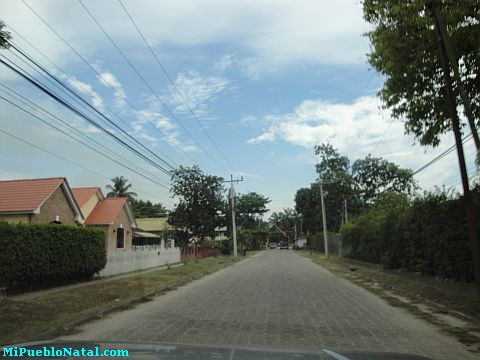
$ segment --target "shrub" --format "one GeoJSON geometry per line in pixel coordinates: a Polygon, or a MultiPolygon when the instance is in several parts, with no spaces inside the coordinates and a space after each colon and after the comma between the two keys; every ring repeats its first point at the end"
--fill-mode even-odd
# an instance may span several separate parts
{"type": "MultiPolygon", "coordinates": [[[[349,248],[349,256],[357,259],[381,264],[386,268],[396,268],[403,267],[410,271],[465,281],[473,281],[473,263],[466,222],[465,212],[462,198],[454,198],[447,192],[443,190],[427,194],[416,199],[410,205],[403,203],[398,198],[395,202],[389,201],[387,205],[379,203],[354,219],[351,223],[342,226],[341,230],[344,247],[349,248]],[[398,206],[392,206],[396,202],[398,206]]],[[[480,193],[477,188],[474,193],[475,202],[480,204],[480,193]]]]}
{"type": "Polygon", "coordinates": [[[105,234],[101,231],[96,229],[54,224],[10,224],[3,222],[0,226],[0,286],[8,289],[21,290],[55,285],[92,278],[94,274],[104,268],[106,264],[105,234]]]}

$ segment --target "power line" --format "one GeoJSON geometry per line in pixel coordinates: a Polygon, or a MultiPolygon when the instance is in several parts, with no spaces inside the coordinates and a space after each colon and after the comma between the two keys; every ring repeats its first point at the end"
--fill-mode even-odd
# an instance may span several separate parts
{"type": "Polygon", "coordinates": [[[32,58],[13,45],[11,45],[14,49],[27,59],[33,64],[40,69],[64,89],[66,90],[74,96],[79,100],[86,106],[97,114],[109,124],[114,126],[118,130],[122,133],[131,141],[141,146],[145,150],[159,160],[168,167],[173,170],[174,168],[173,166],[159,156],[153,152],[142,143],[132,136],[117,124],[79,95],[74,91],[68,87],[61,81],[40,64],[32,58]]]}
{"type": "MultiPolygon", "coordinates": [[[[110,181],[110,178],[100,173],[93,169],[84,166],[78,163],[61,156],[46,149],[42,147],[32,143],[26,140],[4,130],[0,129],[0,133],[2,133],[10,137],[15,139],[20,142],[24,143],[39,150],[59,159],[76,166],[82,169],[90,172],[98,176],[110,181]]],[[[136,190],[136,192],[149,196],[155,196],[144,192],[145,191],[136,190]]]]}
{"type": "Polygon", "coordinates": [[[46,121],[38,116],[6,98],[0,95],[0,99],[1,99],[13,106],[33,117],[39,120],[43,123],[56,130],[76,141],[85,146],[89,148],[95,152],[124,167],[130,170],[148,180],[166,189],[170,188],[161,183],[156,180],[152,179],[120,162],[101,152],[87,144],[76,138],[67,132],[62,130],[46,121]]]}
{"type": "Polygon", "coordinates": [[[157,176],[144,169],[135,164],[126,158],[115,152],[93,138],[83,133],[73,126],[58,117],[39,105],[31,101],[19,93],[9,87],[5,85],[0,83],[1,87],[8,91],[2,90],[10,96],[15,98],[25,105],[29,106],[34,109],[39,109],[50,117],[54,119],[60,125],[61,123],[63,127],[69,129],[66,131],[72,131],[83,138],[93,143],[99,147],[103,150],[111,154],[112,156],[120,158],[121,160],[140,171],[145,172],[149,174],[153,177],[157,176]],[[12,96],[12,92],[14,95],[16,96],[12,96]]]}
{"type": "Polygon", "coordinates": [[[195,119],[198,124],[225,162],[230,166],[233,171],[234,167],[228,159],[220,149],[215,142],[211,137],[194,111],[188,102],[183,93],[179,90],[177,86],[157,56],[141,31],[121,0],[118,0],[119,3],[127,16],[130,20],[147,47],[152,55],[171,84],[174,88],[176,92],[182,100],[185,105],[188,109],[190,113],[195,119]]]}
{"type": "MultiPolygon", "coordinates": [[[[422,171],[423,171],[446,156],[450,153],[456,149],[456,145],[453,145],[447,149],[443,152],[427,163],[412,173],[412,176],[414,176],[422,171]]],[[[473,136],[471,132],[469,135],[465,136],[463,140],[462,139],[462,144],[474,137],[473,136]]]]}
{"type": "MultiPolygon", "coordinates": [[[[10,51],[16,58],[20,60],[39,74],[49,82],[59,89],[78,104],[85,105],[85,101],[79,101],[79,95],[72,96],[73,90],[67,86],[57,78],[55,76],[55,80],[50,80],[54,76],[49,71],[50,78],[45,73],[45,68],[38,62],[28,55],[15,44],[10,41],[9,40],[10,46],[31,62],[43,71],[40,71],[33,66],[11,50],[10,51]]],[[[142,143],[129,135],[129,139],[135,143],[140,145],[141,147],[149,152],[157,158],[164,162],[158,155],[153,152],[142,143]]],[[[104,106],[105,108],[125,125],[133,131],[133,129],[130,124],[125,121],[114,112],[108,108],[109,107],[104,106]]],[[[177,168],[179,166],[173,160],[168,157],[168,155],[160,151],[160,153],[170,161],[174,163],[177,168]]],[[[93,108],[93,111],[91,105],[87,108],[91,112],[98,114],[98,111],[93,108]]],[[[64,75],[64,76],[68,77],[65,72],[54,63],[52,62],[64,75]]],[[[45,58],[50,61],[48,57],[45,58]]],[[[171,166],[169,163],[168,165],[170,168],[171,166]]],[[[35,50],[39,51],[38,49],[35,50]]],[[[41,55],[45,56],[44,54],[41,55]]]]}
{"type": "Polygon", "coordinates": [[[228,171],[205,149],[206,148],[197,141],[183,124],[176,116],[173,112],[161,98],[129,59],[103,27],[93,14],[88,8],[81,0],[77,0],[97,26],[107,38],[124,60],[140,79],[144,84],[152,93],[159,102],[167,111],[170,115],[182,128],[192,140],[200,149],[204,151],[207,156],[220,167],[224,172],[228,171]]]}
{"type": "MultiPolygon", "coordinates": [[[[81,59],[83,63],[87,65],[99,78],[101,75],[75,48],[68,43],[50,24],[24,0],[21,0],[43,23],[46,26],[74,53],[77,57],[81,59]]],[[[142,115],[142,113],[124,96],[122,92],[119,92],[121,98],[137,113],[142,115]]],[[[194,164],[197,161],[188,153],[176,144],[172,145],[178,149],[193,161],[194,164]]],[[[110,82],[108,82],[117,92],[119,91],[118,87],[110,82]]],[[[144,116],[144,117],[149,123],[153,123],[149,119],[144,116]]],[[[154,128],[157,131],[159,131],[155,125],[154,128]]]]}
{"type": "Polygon", "coordinates": [[[0,58],[0,62],[6,66],[11,70],[22,77],[37,88],[68,109],[88,122],[99,130],[103,132],[111,137],[116,141],[134,153],[141,158],[154,166],[171,177],[171,173],[160,165],[155,162],[126,143],[112,132],[91,119],[80,111],[52,92],[39,83],[11,65],[0,58]]]}

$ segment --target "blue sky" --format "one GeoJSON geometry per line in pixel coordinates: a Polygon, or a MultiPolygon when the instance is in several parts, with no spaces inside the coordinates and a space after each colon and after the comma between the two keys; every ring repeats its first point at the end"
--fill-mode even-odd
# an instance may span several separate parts
{"type": "MultiPolygon", "coordinates": [[[[271,198],[270,210],[276,211],[293,206],[294,191],[315,181],[313,145],[328,141],[353,160],[371,153],[415,170],[454,143],[448,134],[437,149],[421,148],[411,136],[404,135],[402,122],[390,118],[375,95],[383,81],[367,64],[368,41],[363,35],[369,27],[363,22],[360,1],[281,1],[275,0],[231,2],[218,0],[186,1],[169,1],[121,0],[191,109],[228,161],[218,152],[154,59],[117,1],[82,1],[155,91],[147,88],[92,20],[78,1],[30,1],[26,2],[77,51],[89,62],[95,72],[74,53],[21,1],[0,1],[0,13],[12,34],[14,43],[82,95],[87,101],[110,117],[153,151],[168,157],[172,163],[189,166],[194,162],[207,172],[224,177],[243,176],[245,181],[238,186],[238,192],[256,191],[271,198]],[[52,63],[21,39],[12,29],[36,46],[52,63]]],[[[13,107],[0,99],[0,129],[8,132],[90,169],[95,172],[67,163],[0,132],[0,179],[66,176],[72,186],[105,186],[113,176],[122,175],[131,181],[140,198],[163,202],[170,208],[174,202],[167,190],[104,158],[13,107]]],[[[0,82],[25,96],[132,162],[140,169],[168,184],[167,177],[52,101],[3,66],[0,70],[0,82]]],[[[459,182],[456,157],[454,152],[418,176],[419,184],[425,189],[444,184],[457,186],[459,182]]],[[[11,50],[1,50],[2,55],[23,66],[11,50]]],[[[473,144],[467,143],[466,151],[472,164],[473,144]]]]}

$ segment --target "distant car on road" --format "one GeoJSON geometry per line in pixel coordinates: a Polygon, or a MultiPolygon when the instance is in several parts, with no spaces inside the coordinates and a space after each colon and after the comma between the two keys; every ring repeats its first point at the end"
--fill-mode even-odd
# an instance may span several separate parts
{"type": "Polygon", "coordinates": [[[277,245],[276,247],[276,243],[269,243],[269,248],[272,249],[276,249],[277,245]]]}
{"type": "Polygon", "coordinates": [[[281,242],[280,245],[280,249],[287,249],[288,251],[288,244],[285,242],[281,242]]]}

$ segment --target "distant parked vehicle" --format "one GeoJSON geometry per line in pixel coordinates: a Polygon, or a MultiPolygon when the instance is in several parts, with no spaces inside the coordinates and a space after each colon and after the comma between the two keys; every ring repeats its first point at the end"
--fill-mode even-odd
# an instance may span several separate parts
{"type": "Polygon", "coordinates": [[[272,249],[276,249],[277,248],[277,244],[275,243],[269,243],[269,248],[272,249]]]}
{"type": "Polygon", "coordinates": [[[288,251],[288,243],[284,242],[281,242],[280,245],[280,249],[287,249],[288,251]]]}

